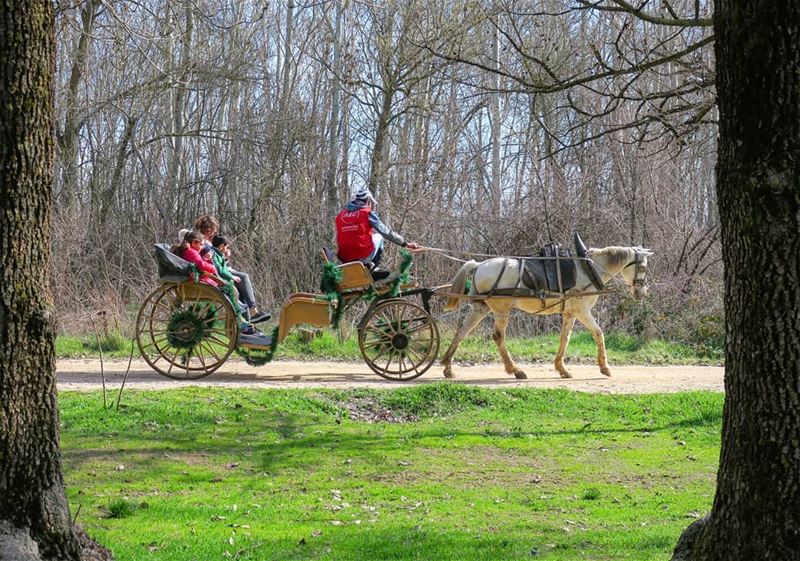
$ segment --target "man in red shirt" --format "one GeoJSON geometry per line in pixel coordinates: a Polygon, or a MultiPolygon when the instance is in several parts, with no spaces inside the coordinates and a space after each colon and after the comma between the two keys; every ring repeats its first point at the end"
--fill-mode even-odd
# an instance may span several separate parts
{"type": "Polygon", "coordinates": [[[371,270],[376,271],[382,257],[384,238],[394,243],[410,249],[416,249],[420,246],[415,243],[406,241],[404,237],[387,226],[382,222],[375,212],[376,201],[369,189],[363,187],[356,190],[352,199],[336,217],[336,229],[338,256],[343,263],[357,261],[364,263],[371,270]]]}

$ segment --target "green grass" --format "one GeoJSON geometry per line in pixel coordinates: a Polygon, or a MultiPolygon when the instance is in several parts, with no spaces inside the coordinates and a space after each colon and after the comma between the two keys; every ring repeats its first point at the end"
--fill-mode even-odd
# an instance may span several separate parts
{"type": "MultiPolygon", "coordinates": [[[[676,342],[658,340],[644,341],[640,338],[622,334],[611,333],[606,335],[606,342],[608,357],[612,364],[720,364],[724,358],[722,350],[676,342]]],[[[336,331],[322,330],[319,336],[305,342],[296,334],[290,335],[278,349],[276,358],[300,360],[362,360],[355,333],[341,341],[336,331]]],[[[98,342],[95,336],[79,337],[58,336],[56,343],[57,356],[61,358],[75,358],[97,356],[101,347],[104,357],[127,358],[131,350],[131,341],[117,336],[98,342]]],[[[560,342],[557,333],[527,338],[511,338],[507,343],[510,354],[521,362],[552,362],[560,342]]],[[[464,340],[457,351],[456,359],[462,362],[500,362],[500,357],[495,346],[489,337],[473,336],[464,340]]],[[[596,347],[590,333],[578,330],[571,339],[567,355],[569,360],[575,363],[587,362],[594,363],[596,356],[596,347]]],[[[444,352],[452,339],[452,333],[443,333],[440,353],[444,352]]],[[[134,347],[134,354],[138,356],[138,350],[134,347]]]]}
{"type": "Polygon", "coordinates": [[[72,513],[81,508],[78,520],[90,534],[113,551],[118,561],[139,560],[279,559],[284,560],[524,560],[667,560],[682,529],[711,506],[719,447],[723,395],[701,392],[665,395],[609,396],[554,390],[515,389],[493,390],[444,383],[387,390],[231,390],[196,388],[158,392],[128,392],[121,411],[102,410],[100,394],[59,394],[65,470],[72,513]],[[384,416],[388,410],[399,423],[366,422],[353,419],[384,416]]]}
{"type": "MultiPolygon", "coordinates": [[[[105,357],[127,358],[130,354],[132,341],[118,334],[109,334],[109,336],[99,338],[95,335],[75,336],[59,335],[56,339],[56,356],[60,358],[72,358],[99,357],[101,353],[105,357]]],[[[139,352],[134,346],[134,354],[139,352]]]]}

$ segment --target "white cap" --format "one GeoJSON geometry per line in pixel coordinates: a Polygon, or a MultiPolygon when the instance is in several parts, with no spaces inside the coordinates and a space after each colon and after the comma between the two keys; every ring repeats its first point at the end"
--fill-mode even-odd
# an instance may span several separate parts
{"type": "Polygon", "coordinates": [[[362,202],[370,201],[376,203],[377,202],[373,195],[369,189],[365,187],[359,187],[354,191],[353,196],[353,201],[364,201],[362,202]]]}

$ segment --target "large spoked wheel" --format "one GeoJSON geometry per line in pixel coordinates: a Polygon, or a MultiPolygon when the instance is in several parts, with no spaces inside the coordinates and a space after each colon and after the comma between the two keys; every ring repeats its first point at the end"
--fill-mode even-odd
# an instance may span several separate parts
{"type": "Polygon", "coordinates": [[[440,340],[437,326],[431,315],[421,307],[404,299],[390,299],[379,303],[368,310],[359,327],[359,347],[366,364],[377,374],[387,379],[395,381],[406,381],[415,379],[427,371],[437,358],[440,340]]]}
{"type": "Polygon", "coordinates": [[[222,292],[206,284],[189,282],[180,284],[164,283],[149,295],[140,309],[136,324],[136,339],[142,357],[154,370],[167,377],[182,380],[191,380],[201,378],[214,372],[224,363],[236,347],[238,334],[237,317],[230,303],[222,292]]]}

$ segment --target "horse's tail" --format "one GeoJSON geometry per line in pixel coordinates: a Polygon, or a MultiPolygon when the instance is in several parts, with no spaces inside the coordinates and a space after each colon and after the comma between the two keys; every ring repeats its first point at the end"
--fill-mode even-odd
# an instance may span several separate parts
{"type": "MultiPolygon", "coordinates": [[[[452,281],[450,292],[457,294],[464,294],[468,278],[471,272],[477,268],[478,264],[475,260],[471,260],[464,263],[455,276],[452,281]]],[[[452,310],[457,308],[461,300],[455,297],[452,297],[447,299],[443,310],[452,310]]]]}

